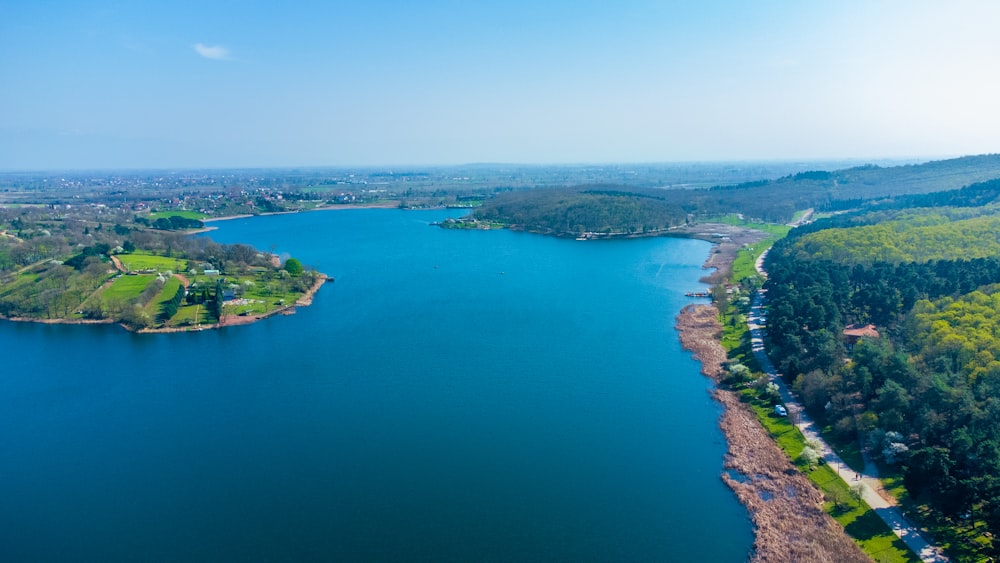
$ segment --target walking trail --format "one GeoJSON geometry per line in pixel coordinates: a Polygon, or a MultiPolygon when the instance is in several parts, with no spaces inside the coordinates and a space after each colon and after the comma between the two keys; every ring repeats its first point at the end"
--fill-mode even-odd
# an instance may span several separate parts
{"type": "MultiPolygon", "coordinates": [[[[939,548],[930,543],[930,538],[920,532],[917,527],[905,518],[895,501],[884,489],[879,479],[876,466],[866,460],[864,471],[858,472],[848,467],[823,439],[816,424],[808,415],[775,369],[765,350],[763,340],[765,327],[764,304],[764,289],[754,295],[747,321],[751,336],[752,351],[760,367],[777,386],[790,417],[808,441],[818,444],[825,462],[836,469],[839,477],[849,486],[861,484],[862,498],[910,549],[925,562],[941,562],[948,561],[939,548]]],[[[756,269],[762,276],[767,277],[762,265],[767,252],[765,251],[756,261],[756,269]]]]}

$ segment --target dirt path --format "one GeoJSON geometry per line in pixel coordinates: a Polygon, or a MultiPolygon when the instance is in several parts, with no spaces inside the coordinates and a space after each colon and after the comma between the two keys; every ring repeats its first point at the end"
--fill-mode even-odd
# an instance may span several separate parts
{"type": "Polygon", "coordinates": [[[127,273],[128,269],[123,265],[119,258],[111,254],[110,259],[117,270],[123,273],[127,273]]]}

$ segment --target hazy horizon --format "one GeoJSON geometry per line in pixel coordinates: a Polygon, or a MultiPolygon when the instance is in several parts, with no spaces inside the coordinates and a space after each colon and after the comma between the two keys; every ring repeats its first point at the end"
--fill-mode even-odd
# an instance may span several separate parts
{"type": "MultiPolygon", "coordinates": [[[[332,164],[220,166],[156,166],[26,169],[0,168],[0,174],[45,174],[64,173],[73,174],[96,173],[131,173],[154,172],[174,173],[189,172],[263,171],[307,170],[312,171],[332,170],[341,171],[380,171],[402,173],[427,170],[460,170],[469,168],[496,169],[505,168],[524,169],[563,168],[574,169],[612,167],[624,168],[635,167],[669,168],[687,166],[697,166],[714,167],[730,165],[837,165],[847,167],[871,165],[886,167],[901,166],[967,157],[986,156],[985,154],[950,155],[926,157],[896,158],[826,158],[804,159],[708,160],[647,162],[540,162],[535,163],[513,162],[472,162],[449,164],[403,164],[397,163],[348,165],[332,164]]],[[[827,168],[831,171],[841,168],[827,168]]]]}

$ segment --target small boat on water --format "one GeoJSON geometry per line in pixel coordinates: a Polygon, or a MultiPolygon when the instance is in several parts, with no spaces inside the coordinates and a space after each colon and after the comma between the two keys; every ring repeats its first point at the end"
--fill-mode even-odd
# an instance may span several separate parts
{"type": "Polygon", "coordinates": [[[703,298],[707,298],[712,296],[709,292],[702,291],[700,292],[689,292],[685,293],[685,296],[690,297],[703,298]]]}

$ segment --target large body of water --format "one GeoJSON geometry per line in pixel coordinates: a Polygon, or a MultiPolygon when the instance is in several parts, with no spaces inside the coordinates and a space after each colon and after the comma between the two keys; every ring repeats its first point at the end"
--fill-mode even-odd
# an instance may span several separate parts
{"type": "Polygon", "coordinates": [[[686,291],[695,290],[710,246],[700,241],[667,238],[585,243],[504,231],[448,231],[427,226],[449,213],[354,209],[220,222],[212,238],[290,253],[338,280],[321,289],[312,307],[252,325],[185,334],[135,335],[116,327],[0,323],[0,561],[70,560],[647,561],[745,561],[753,539],[747,514],[719,478],[726,443],[716,425],[720,411],[690,355],[680,348],[674,324],[686,291]]]}

